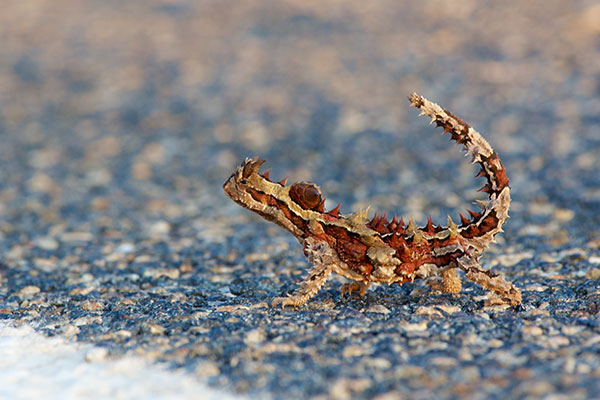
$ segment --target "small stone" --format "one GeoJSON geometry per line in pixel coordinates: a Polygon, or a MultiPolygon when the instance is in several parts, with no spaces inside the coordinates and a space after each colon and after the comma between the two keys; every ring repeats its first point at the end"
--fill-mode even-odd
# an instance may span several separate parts
{"type": "Polygon", "coordinates": [[[86,311],[100,311],[104,309],[104,306],[102,302],[93,300],[88,300],[84,302],[83,302],[81,306],[82,309],[86,311]]]}
{"type": "Polygon", "coordinates": [[[535,284],[531,284],[533,285],[529,285],[524,289],[527,291],[543,292],[544,291],[548,289],[548,287],[543,285],[535,284]]]}
{"type": "Polygon", "coordinates": [[[146,324],[146,327],[147,331],[154,335],[164,335],[166,330],[164,327],[157,324],[146,324]]]}
{"type": "Polygon", "coordinates": [[[214,310],[216,312],[229,312],[229,313],[233,312],[237,310],[237,308],[236,306],[228,305],[224,305],[226,306],[221,306],[214,310]]]}
{"type": "Polygon", "coordinates": [[[248,345],[252,345],[257,344],[262,342],[266,339],[266,335],[264,330],[262,329],[255,329],[250,331],[246,334],[244,338],[244,342],[248,345]]]}
{"type": "Polygon", "coordinates": [[[179,271],[182,273],[192,273],[194,270],[193,266],[188,263],[184,263],[179,266],[179,271]]]}
{"type": "Polygon", "coordinates": [[[554,336],[547,339],[547,346],[553,349],[569,345],[570,341],[567,337],[563,336],[554,336]]]}
{"type": "Polygon", "coordinates": [[[52,178],[48,175],[44,173],[38,172],[27,181],[27,186],[28,184],[29,189],[35,192],[47,193],[54,192],[58,190],[58,186],[52,178]]]}
{"type": "Polygon", "coordinates": [[[456,367],[458,363],[457,359],[450,357],[440,356],[438,357],[432,358],[430,361],[433,365],[439,368],[445,368],[447,369],[456,367]]]}
{"type": "Polygon", "coordinates": [[[391,311],[387,308],[379,303],[368,308],[367,312],[382,314],[389,314],[391,311]]]}
{"type": "Polygon", "coordinates": [[[83,287],[81,288],[76,288],[72,289],[69,293],[71,295],[80,295],[85,296],[87,295],[95,289],[92,287],[83,287]]]}
{"type": "Polygon", "coordinates": [[[36,267],[37,268],[45,272],[51,272],[55,270],[57,266],[57,262],[56,258],[52,257],[53,258],[35,258],[33,261],[36,267]]]}
{"type": "Polygon", "coordinates": [[[372,399],[374,400],[393,400],[402,399],[406,397],[402,392],[398,391],[393,391],[378,395],[377,396],[372,399]]]}
{"type": "Polygon", "coordinates": [[[125,243],[121,243],[115,250],[116,254],[117,253],[125,254],[132,253],[135,251],[135,245],[131,243],[127,242],[123,242],[125,243]]]}
{"type": "Polygon", "coordinates": [[[436,307],[446,313],[451,314],[458,312],[462,310],[462,308],[458,306],[444,305],[439,305],[436,307]]]}
{"type": "Polygon", "coordinates": [[[169,223],[166,221],[159,221],[152,224],[149,229],[149,232],[151,236],[162,236],[166,235],[170,232],[171,228],[169,223]]]}
{"type": "Polygon", "coordinates": [[[442,317],[442,313],[435,307],[431,306],[421,306],[415,311],[415,315],[419,315],[433,317],[442,317]]]}
{"type": "Polygon", "coordinates": [[[158,279],[163,276],[172,279],[178,279],[180,276],[180,271],[175,268],[157,268],[153,269],[149,269],[145,270],[143,275],[146,277],[150,277],[156,279],[158,279]]]}
{"type": "Polygon", "coordinates": [[[272,258],[271,254],[267,252],[260,252],[258,253],[252,253],[248,254],[244,257],[245,261],[249,263],[259,261],[266,261],[272,258]]]}
{"type": "Polygon", "coordinates": [[[115,335],[124,339],[130,338],[132,335],[132,333],[130,331],[126,330],[120,330],[116,332],[115,331],[115,335]]]}
{"type": "Polygon", "coordinates": [[[590,337],[590,338],[585,342],[583,346],[586,347],[592,346],[598,343],[600,343],[600,334],[590,337]]]}
{"type": "Polygon", "coordinates": [[[571,220],[574,216],[575,214],[573,210],[567,209],[558,209],[554,211],[554,216],[558,221],[563,222],[567,222],[571,220]]]}
{"type": "Polygon", "coordinates": [[[41,249],[46,250],[56,250],[59,246],[59,242],[56,240],[52,238],[48,237],[43,237],[36,239],[34,242],[35,246],[41,249]]]}
{"type": "Polygon", "coordinates": [[[62,334],[68,338],[72,338],[79,334],[80,332],[80,328],[76,326],[71,324],[68,324],[64,326],[62,330],[62,334]]]}
{"type": "Polygon", "coordinates": [[[427,321],[423,321],[419,323],[407,323],[401,324],[401,327],[406,331],[423,331],[427,330],[428,326],[428,322],[427,321]]]}
{"type": "Polygon", "coordinates": [[[519,386],[524,388],[523,392],[529,394],[527,395],[541,398],[543,396],[554,392],[554,386],[550,382],[544,381],[528,381],[519,386]]]}
{"type": "Polygon", "coordinates": [[[40,293],[41,289],[40,288],[36,286],[31,285],[25,287],[19,291],[17,295],[20,297],[27,297],[32,296],[38,293],[40,293]]]}
{"type": "Polygon", "coordinates": [[[359,357],[371,353],[371,351],[369,351],[364,347],[366,346],[356,345],[350,345],[345,347],[342,353],[343,358],[355,357],[359,357]]]}
{"type": "Polygon", "coordinates": [[[350,399],[354,397],[358,394],[363,392],[369,388],[372,383],[370,379],[364,378],[357,378],[353,379],[347,378],[341,378],[334,382],[331,388],[330,393],[330,397],[337,400],[344,399],[350,399]]]}
{"type": "Polygon", "coordinates": [[[220,374],[220,370],[217,364],[213,362],[209,361],[203,361],[198,364],[195,370],[196,373],[201,376],[210,377],[217,376],[220,374]]]}
{"type": "Polygon", "coordinates": [[[98,316],[89,317],[87,316],[85,317],[81,317],[74,320],[73,323],[75,326],[79,326],[88,325],[94,323],[101,325],[103,321],[102,317],[98,316]]]}
{"type": "Polygon", "coordinates": [[[508,254],[501,255],[496,258],[499,264],[507,267],[511,267],[515,265],[521,261],[525,259],[529,259],[533,257],[534,253],[533,251],[523,251],[523,252],[508,254]]]}
{"type": "Polygon", "coordinates": [[[285,353],[301,353],[302,351],[296,344],[288,343],[281,343],[267,342],[258,349],[258,352],[265,354],[280,353],[278,354],[285,353]]]}
{"type": "Polygon", "coordinates": [[[366,365],[382,370],[385,370],[391,368],[392,364],[389,360],[388,360],[384,358],[378,357],[376,358],[368,358],[364,361],[366,365]]]}
{"type": "Polygon", "coordinates": [[[522,332],[524,335],[537,336],[543,335],[544,332],[543,331],[540,327],[536,326],[527,326],[522,329],[522,332]]]}
{"type": "Polygon", "coordinates": [[[93,234],[89,232],[66,232],[61,235],[61,240],[65,242],[88,242],[92,240],[93,240],[93,234]]]}
{"type": "MultiPolygon", "coordinates": [[[[586,272],[585,277],[588,279],[595,280],[599,280],[600,278],[600,268],[591,268],[586,272]]],[[[600,256],[598,259],[600,263],[600,256]]]]}
{"type": "Polygon", "coordinates": [[[573,325],[575,326],[564,326],[561,328],[561,332],[566,335],[575,335],[584,330],[584,327],[577,325],[573,325]]]}
{"type": "Polygon", "coordinates": [[[527,356],[519,356],[515,354],[512,350],[499,350],[493,352],[491,356],[495,361],[497,363],[505,367],[510,366],[519,366],[525,363],[527,359],[527,356]]]}

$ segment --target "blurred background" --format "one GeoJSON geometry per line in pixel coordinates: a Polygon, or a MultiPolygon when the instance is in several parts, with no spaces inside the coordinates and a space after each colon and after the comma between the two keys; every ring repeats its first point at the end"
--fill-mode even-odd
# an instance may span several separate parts
{"type": "Polygon", "coordinates": [[[75,1],[5,1],[0,19],[0,137],[0,215],[11,216],[33,209],[44,221],[30,221],[38,227],[55,218],[76,224],[97,216],[130,215],[135,212],[167,214],[167,219],[232,213],[219,185],[245,156],[261,155],[277,177],[313,180],[320,184],[332,202],[344,200],[343,213],[368,203],[389,213],[414,214],[423,221],[429,211],[443,219],[458,206],[468,206],[476,184],[457,150],[435,136],[408,106],[407,95],[415,91],[457,113],[487,137],[502,157],[512,180],[516,213],[537,201],[543,207],[572,208],[599,223],[597,213],[588,211],[600,201],[598,170],[600,142],[600,6],[594,1],[493,2],[453,1],[394,2],[330,1],[75,1]],[[451,179],[450,194],[437,184],[451,179]]]}

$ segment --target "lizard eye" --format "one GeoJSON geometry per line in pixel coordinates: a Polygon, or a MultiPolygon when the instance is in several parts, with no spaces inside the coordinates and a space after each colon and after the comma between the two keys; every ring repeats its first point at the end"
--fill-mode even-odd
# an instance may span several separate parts
{"type": "Polygon", "coordinates": [[[290,187],[290,191],[289,194],[293,201],[300,205],[304,209],[309,210],[313,209],[319,205],[322,201],[322,197],[320,192],[317,186],[310,183],[302,182],[294,184],[290,187]]]}

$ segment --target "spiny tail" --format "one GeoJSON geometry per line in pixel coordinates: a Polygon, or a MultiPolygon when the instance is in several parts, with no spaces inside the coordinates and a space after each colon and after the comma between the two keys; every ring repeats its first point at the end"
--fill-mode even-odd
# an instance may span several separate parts
{"type": "Polygon", "coordinates": [[[488,201],[481,202],[482,212],[468,211],[472,219],[467,219],[461,214],[461,224],[457,229],[471,249],[473,255],[479,255],[494,239],[495,235],[502,231],[502,225],[508,217],[508,211],[510,204],[510,194],[509,181],[504,168],[497,154],[485,139],[470,126],[452,113],[433,103],[413,92],[409,97],[412,106],[419,108],[422,115],[428,115],[436,125],[443,127],[444,133],[449,132],[453,140],[462,145],[466,151],[472,158],[472,162],[480,165],[481,170],[476,177],[485,177],[487,181],[485,186],[479,190],[488,193],[488,201]]]}

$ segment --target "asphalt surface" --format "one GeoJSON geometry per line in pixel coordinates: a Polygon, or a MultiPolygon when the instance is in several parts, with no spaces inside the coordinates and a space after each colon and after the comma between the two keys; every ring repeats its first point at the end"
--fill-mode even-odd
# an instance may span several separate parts
{"type": "Polygon", "coordinates": [[[0,314],[10,325],[29,325],[42,334],[100,346],[115,360],[134,354],[228,393],[260,398],[470,398],[600,399],[600,7],[595,1],[454,2],[166,1],[122,2],[8,0],[0,18],[0,314]],[[364,297],[339,295],[342,279],[331,279],[314,299],[299,309],[270,308],[270,299],[293,291],[309,266],[292,236],[234,204],[222,193],[221,184],[246,155],[265,158],[272,177],[315,181],[328,199],[326,209],[342,202],[343,214],[365,207],[425,222],[430,214],[438,224],[470,207],[482,183],[473,179],[476,169],[409,105],[406,95],[415,91],[447,108],[475,127],[497,149],[511,181],[513,201],[505,232],[483,258],[483,265],[501,273],[523,291],[522,308],[484,307],[484,290],[468,283],[460,295],[439,294],[420,283],[373,287],[364,297]]]}

